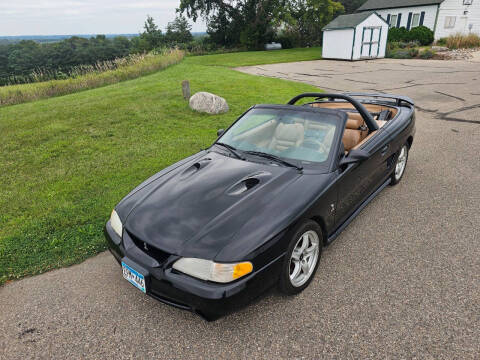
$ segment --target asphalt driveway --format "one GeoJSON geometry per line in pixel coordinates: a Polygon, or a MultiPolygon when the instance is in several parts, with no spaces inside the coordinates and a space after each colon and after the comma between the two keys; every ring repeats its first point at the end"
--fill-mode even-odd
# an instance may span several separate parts
{"type": "Polygon", "coordinates": [[[210,324],[194,315],[162,304],[142,294],[122,278],[120,267],[108,253],[103,253],[81,264],[8,284],[0,289],[0,359],[51,358],[196,358],[392,358],[479,359],[480,352],[480,62],[461,61],[378,60],[362,62],[320,61],[258,66],[240,69],[246,72],[307,82],[330,91],[380,91],[408,95],[418,103],[417,131],[405,176],[401,183],[382,192],[324,252],[317,275],[310,287],[297,297],[286,298],[273,291],[248,308],[210,324]]]}

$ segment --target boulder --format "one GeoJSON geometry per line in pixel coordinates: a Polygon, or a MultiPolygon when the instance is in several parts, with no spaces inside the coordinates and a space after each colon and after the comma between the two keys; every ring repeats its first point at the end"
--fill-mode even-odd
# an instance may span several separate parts
{"type": "Polygon", "coordinates": [[[224,113],[229,111],[229,107],[225,99],[221,97],[211,93],[205,92],[199,92],[191,96],[189,101],[189,105],[193,110],[210,114],[217,114],[224,113]]]}

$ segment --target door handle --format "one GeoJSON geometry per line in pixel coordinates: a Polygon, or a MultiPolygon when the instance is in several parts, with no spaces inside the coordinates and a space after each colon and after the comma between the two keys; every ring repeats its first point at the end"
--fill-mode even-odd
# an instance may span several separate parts
{"type": "Polygon", "coordinates": [[[389,148],[389,144],[385,145],[381,150],[381,155],[384,156],[387,152],[389,148]]]}

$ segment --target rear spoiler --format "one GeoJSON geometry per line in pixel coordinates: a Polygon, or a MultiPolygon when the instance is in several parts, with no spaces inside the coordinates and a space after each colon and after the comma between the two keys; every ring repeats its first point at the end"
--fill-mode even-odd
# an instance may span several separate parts
{"type": "Polygon", "coordinates": [[[365,93],[357,92],[359,93],[352,92],[350,93],[345,93],[343,94],[352,97],[368,97],[377,98],[392,99],[396,101],[396,106],[400,106],[402,102],[405,102],[413,106],[414,106],[414,101],[410,98],[406,96],[402,96],[390,94],[380,93],[365,93]]]}

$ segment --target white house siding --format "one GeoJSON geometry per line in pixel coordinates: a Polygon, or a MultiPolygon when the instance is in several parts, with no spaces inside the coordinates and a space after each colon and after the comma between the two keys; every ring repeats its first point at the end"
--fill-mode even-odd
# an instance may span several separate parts
{"type": "Polygon", "coordinates": [[[386,43],[386,38],[388,34],[388,25],[377,17],[373,15],[369,17],[361,23],[356,27],[355,38],[355,43],[353,57],[354,60],[357,60],[361,58],[363,28],[371,26],[380,26],[382,27],[380,35],[380,46],[378,56],[379,59],[385,57],[386,43]]]}
{"type": "Polygon", "coordinates": [[[437,39],[457,33],[469,34],[469,24],[472,24],[471,32],[478,34],[480,34],[480,0],[473,0],[472,5],[463,5],[463,0],[446,0],[440,5],[440,9],[435,34],[435,39],[437,39]],[[455,28],[445,28],[445,18],[448,16],[455,16],[455,28]],[[468,10],[468,14],[464,15],[464,10],[468,10]]]}
{"type": "Polygon", "coordinates": [[[328,30],[323,32],[322,58],[346,59],[350,60],[352,55],[352,48],[354,29],[336,29],[334,30],[328,30]]]}
{"type": "MultiPolygon", "coordinates": [[[[409,13],[413,14],[418,13],[425,12],[425,15],[423,25],[429,28],[433,31],[435,24],[435,20],[437,12],[437,5],[430,5],[426,6],[407,7],[401,8],[389,9],[375,10],[383,19],[387,20],[388,14],[389,16],[401,14],[400,27],[404,27],[407,28],[408,17],[409,13]]],[[[463,0],[457,0],[461,2],[463,0]]],[[[480,0],[473,0],[476,1],[480,1],[480,0]]]]}

